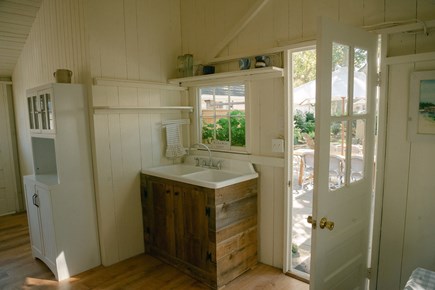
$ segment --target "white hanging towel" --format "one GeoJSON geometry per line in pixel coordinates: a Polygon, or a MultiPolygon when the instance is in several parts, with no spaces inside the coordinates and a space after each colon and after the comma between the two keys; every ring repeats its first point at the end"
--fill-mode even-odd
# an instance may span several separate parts
{"type": "Polygon", "coordinates": [[[181,143],[180,130],[180,125],[178,124],[168,124],[164,127],[166,127],[166,137],[167,141],[166,156],[168,158],[176,158],[184,156],[186,153],[186,151],[181,143]]]}

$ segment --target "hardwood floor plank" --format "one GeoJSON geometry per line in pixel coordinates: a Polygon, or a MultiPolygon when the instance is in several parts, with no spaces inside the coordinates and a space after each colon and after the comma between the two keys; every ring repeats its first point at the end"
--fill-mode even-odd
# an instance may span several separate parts
{"type": "MultiPolygon", "coordinates": [[[[0,289],[5,290],[25,289],[58,290],[121,289],[137,289],[164,290],[168,289],[181,290],[208,290],[209,288],[204,284],[179,271],[175,268],[153,257],[144,254],[136,256],[108,267],[100,266],[60,282],[55,281],[55,277],[45,264],[38,260],[33,258],[31,254],[30,242],[26,213],[0,217],[0,289]]],[[[227,285],[224,289],[234,290],[273,289],[308,290],[309,285],[282,274],[281,270],[259,263],[255,268],[247,272],[227,285]]]]}

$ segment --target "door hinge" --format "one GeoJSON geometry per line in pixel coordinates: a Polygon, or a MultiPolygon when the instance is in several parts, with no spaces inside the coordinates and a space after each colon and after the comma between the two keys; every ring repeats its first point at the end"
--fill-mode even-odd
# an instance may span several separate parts
{"type": "Polygon", "coordinates": [[[207,251],[206,256],[206,261],[212,261],[212,256],[211,252],[207,251]]]}
{"type": "Polygon", "coordinates": [[[206,206],[205,209],[205,215],[209,217],[210,217],[210,207],[206,206]]]}
{"type": "Polygon", "coordinates": [[[372,269],[373,268],[367,268],[367,279],[371,279],[372,269]]]}
{"type": "Polygon", "coordinates": [[[381,85],[381,72],[378,72],[377,75],[377,79],[376,84],[379,88],[381,85]]]}
{"type": "Polygon", "coordinates": [[[288,187],[292,187],[292,181],[290,179],[288,182],[288,187]]]}

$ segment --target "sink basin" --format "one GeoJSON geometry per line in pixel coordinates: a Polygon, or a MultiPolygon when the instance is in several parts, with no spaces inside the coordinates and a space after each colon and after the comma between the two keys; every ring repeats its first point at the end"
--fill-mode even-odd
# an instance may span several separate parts
{"type": "Polygon", "coordinates": [[[159,172],[160,172],[172,175],[183,175],[190,174],[198,172],[201,172],[207,170],[204,168],[187,165],[181,164],[176,164],[174,165],[165,166],[157,167],[153,168],[154,171],[159,172]]]}
{"type": "Polygon", "coordinates": [[[205,171],[190,174],[185,176],[187,178],[201,180],[209,182],[220,182],[240,177],[243,175],[223,171],[215,170],[207,170],[205,171]]]}
{"type": "Polygon", "coordinates": [[[244,161],[226,159],[222,159],[223,166],[223,170],[211,169],[203,167],[194,166],[194,161],[192,158],[188,158],[186,163],[181,164],[167,165],[143,169],[142,173],[149,175],[195,185],[215,189],[220,188],[238,183],[258,177],[258,174],[254,169],[251,163],[244,161]]]}

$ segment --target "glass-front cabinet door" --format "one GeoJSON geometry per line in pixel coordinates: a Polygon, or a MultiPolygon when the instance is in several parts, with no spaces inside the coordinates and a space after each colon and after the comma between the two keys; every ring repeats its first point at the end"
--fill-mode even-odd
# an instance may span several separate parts
{"type": "Polygon", "coordinates": [[[30,132],[35,133],[55,133],[53,102],[52,89],[47,89],[45,90],[30,92],[27,95],[28,114],[29,120],[29,124],[30,132]]]}
{"type": "Polygon", "coordinates": [[[43,133],[54,133],[54,118],[53,105],[52,90],[50,89],[45,89],[47,90],[40,91],[38,92],[41,110],[40,114],[41,116],[41,122],[42,127],[41,128],[43,133]]]}
{"type": "Polygon", "coordinates": [[[40,132],[40,121],[39,117],[40,107],[39,97],[38,97],[36,92],[32,92],[27,95],[28,110],[29,122],[29,127],[31,132],[40,132]]]}

